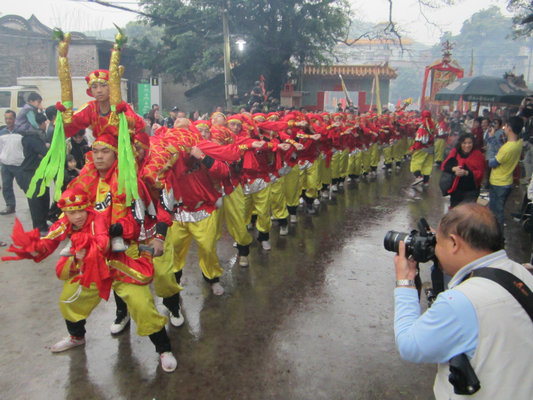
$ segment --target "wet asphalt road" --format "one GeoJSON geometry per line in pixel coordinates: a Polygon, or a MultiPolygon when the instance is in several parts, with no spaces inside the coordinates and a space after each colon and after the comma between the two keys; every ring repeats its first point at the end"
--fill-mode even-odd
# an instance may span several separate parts
{"type": "MultiPolygon", "coordinates": [[[[257,243],[251,249],[249,269],[237,266],[231,237],[225,232],[218,246],[220,260],[225,272],[221,280],[227,294],[216,298],[202,279],[197,263],[196,246],[192,246],[184,273],[183,307],[186,323],[182,328],[167,328],[179,366],[176,372],[168,374],[161,370],[158,357],[148,338],[136,336],[134,326],[118,337],[110,337],[109,326],[114,318],[114,301],[102,302],[87,321],[87,345],[53,356],[48,348],[67,333],[57,305],[62,284],[55,276],[56,254],[38,265],[28,261],[0,263],[0,398],[5,399],[396,399],[431,399],[435,366],[411,364],[401,361],[395,349],[393,330],[393,254],[383,250],[383,237],[389,229],[409,232],[423,215],[435,227],[447,207],[434,176],[429,188],[410,189],[411,176],[406,165],[388,177],[380,170],[377,179],[350,184],[332,200],[323,202],[317,216],[309,217],[299,210],[299,223],[290,226],[289,237],[279,237],[277,224],[272,225],[272,251],[264,252],[257,243]]],[[[511,257],[520,262],[529,261],[529,241],[515,222],[508,220],[506,235],[511,257]]],[[[17,215],[27,230],[31,225],[27,205],[19,190],[17,215]]],[[[7,240],[15,219],[11,216],[0,216],[0,239],[7,240]]],[[[519,204],[522,188],[514,191],[507,205],[510,212],[519,204]]],[[[429,281],[429,268],[421,266],[423,281],[429,281]]],[[[158,307],[164,314],[165,310],[158,298],[158,307]]]]}

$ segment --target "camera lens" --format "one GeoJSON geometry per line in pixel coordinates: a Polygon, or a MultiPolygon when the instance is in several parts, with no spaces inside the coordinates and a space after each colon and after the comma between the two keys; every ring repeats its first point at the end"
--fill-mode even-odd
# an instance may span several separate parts
{"type": "Polygon", "coordinates": [[[407,238],[409,235],[409,233],[394,231],[390,230],[392,231],[388,231],[384,238],[384,245],[385,249],[389,251],[398,253],[400,240],[405,242],[407,238]]]}

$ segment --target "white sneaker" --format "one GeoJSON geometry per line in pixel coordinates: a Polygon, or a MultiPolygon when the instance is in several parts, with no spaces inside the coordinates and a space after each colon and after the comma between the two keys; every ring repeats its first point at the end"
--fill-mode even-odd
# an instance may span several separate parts
{"type": "Polygon", "coordinates": [[[86,344],[85,343],[85,338],[77,338],[69,335],[58,342],[51,347],[51,352],[56,353],[62,352],[78,346],[86,344]]]}
{"type": "Polygon", "coordinates": [[[247,226],[247,230],[253,230],[254,227],[252,223],[249,223],[247,226]]]}
{"type": "Polygon", "coordinates": [[[305,200],[301,197],[299,199],[299,206],[303,206],[305,204],[305,200]]]}
{"type": "Polygon", "coordinates": [[[280,229],[280,236],[284,236],[288,235],[289,231],[288,227],[286,224],[285,226],[281,226],[280,229]]]}
{"type": "Polygon", "coordinates": [[[113,237],[111,240],[111,251],[114,252],[125,252],[127,249],[126,244],[125,246],[124,239],[120,236],[116,236],[118,237],[113,237]]]}
{"type": "Polygon", "coordinates": [[[328,199],[329,197],[329,192],[328,190],[325,190],[321,191],[321,197],[325,199],[328,199]]]}
{"type": "Polygon", "coordinates": [[[65,257],[69,257],[74,255],[71,252],[72,243],[69,239],[65,247],[60,251],[59,256],[65,257]]]}
{"type": "Polygon", "coordinates": [[[160,360],[162,369],[166,372],[174,372],[177,366],[177,361],[172,352],[164,352],[160,354],[160,360]]]}
{"type": "Polygon", "coordinates": [[[314,198],[313,205],[318,207],[319,205],[320,207],[320,201],[317,197],[315,200],[314,198]]]}
{"type": "Polygon", "coordinates": [[[414,182],[410,185],[412,186],[415,186],[423,182],[423,177],[419,176],[421,177],[416,178],[414,182]]]}
{"type": "Polygon", "coordinates": [[[180,310],[178,310],[178,314],[177,316],[172,312],[171,311],[169,317],[171,325],[175,327],[179,327],[183,325],[184,323],[184,317],[180,310]]]}
{"type": "Polygon", "coordinates": [[[121,316],[116,318],[114,322],[110,327],[110,332],[113,336],[114,335],[121,333],[126,327],[130,321],[130,316],[128,312],[125,316],[121,316]]]}
{"type": "Polygon", "coordinates": [[[238,260],[239,266],[244,267],[248,267],[249,265],[248,257],[246,256],[238,256],[238,260]]]}
{"type": "Polygon", "coordinates": [[[214,282],[216,283],[211,284],[211,288],[214,295],[218,296],[223,295],[225,291],[221,284],[218,282],[214,282]]]}
{"type": "Polygon", "coordinates": [[[344,188],[344,182],[341,181],[338,185],[338,186],[342,188],[343,186],[344,188]]]}
{"type": "Polygon", "coordinates": [[[292,223],[297,223],[298,220],[297,215],[290,215],[289,218],[289,222],[292,223]]]}
{"type": "Polygon", "coordinates": [[[271,250],[271,244],[269,240],[264,240],[266,241],[261,241],[261,244],[263,249],[269,251],[267,250],[271,250]]]}
{"type": "Polygon", "coordinates": [[[331,187],[332,192],[338,192],[338,186],[336,184],[332,184],[331,187]]]}

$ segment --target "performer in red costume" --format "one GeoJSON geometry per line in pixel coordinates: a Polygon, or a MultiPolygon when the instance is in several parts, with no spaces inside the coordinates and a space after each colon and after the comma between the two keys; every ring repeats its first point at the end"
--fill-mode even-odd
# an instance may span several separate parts
{"type": "MultiPolygon", "coordinates": [[[[66,215],[53,224],[47,236],[40,238],[39,231],[24,232],[20,223],[17,220],[12,236],[14,245],[9,250],[18,256],[4,258],[4,260],[28,258],[38,262],[53,253],[61,241],[70,236],[72,256],[61,257],[56,266],[56,273],[59,279],[66,280],[60,298],[60,310],[65,320],[69,335],[51,347],[51,352],[61,352],[85,344],[85,320],[103,297],[107,301],[111,287],[125,300],[137,325],[137,333],[141,336],[149,336],[160,356],[162,368],[168,372],[174,371],[177,363],[171,351],[169,340],[165,330],[166,319],[157,312],[148,285],[152,278],[153,270],[149,259],[140,254],[131,260],[125,260],[125,252],[111,259],[113,255],[109,251],[109,226],[105,214],[95,209],[87,193],[75,188],[66,190],[57,204],[66,215]],[[119,264],[126,264],[127,274],[123,268],[119,264]]],[[[120,223],[126,226],[126,218],[120,223]]],[[[138,235],[138,231],[131,234],[138,235]]]]}

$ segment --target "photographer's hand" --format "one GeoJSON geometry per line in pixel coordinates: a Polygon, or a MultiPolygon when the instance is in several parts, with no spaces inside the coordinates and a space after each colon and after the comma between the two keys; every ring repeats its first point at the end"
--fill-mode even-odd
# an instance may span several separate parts
{"type": "Polygon", "coordinates": [[[406,258],[405,251],[405,243],[402,241],[400,241],[398,250],[398,254],[394,256],[394,261],[396,273],[396,280],[414,280],[416,275],[416,268],[417,262],[410,258],[406,258]]]}

